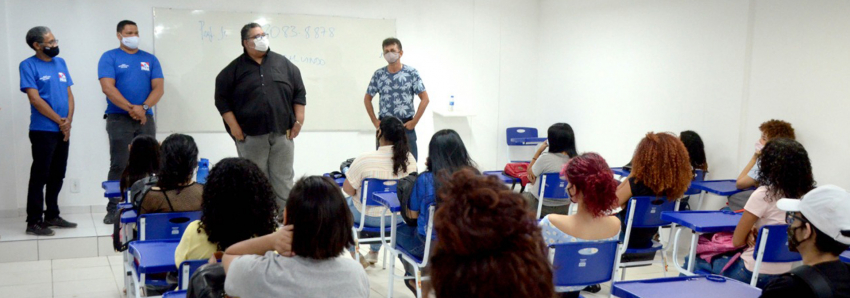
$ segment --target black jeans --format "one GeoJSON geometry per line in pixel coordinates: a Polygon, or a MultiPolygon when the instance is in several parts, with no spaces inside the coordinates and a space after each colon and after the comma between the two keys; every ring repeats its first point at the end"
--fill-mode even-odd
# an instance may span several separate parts
{"type": "MultiPolygon", "coordinates": [[[[129,155],[129,145],[136,136],[143,135],[149,135],[155,137],[156,131],[156,125],[154,119],[151,115],[147,115],[147,120],[145,125],[141,125],[140,121],[134,120],[127,114],[117,114],[105,114],[106,122],[106,129],[109,138],[110,152],[110,168],[107,179],[110,180],[120,180],[121,177],[128,163],[129,155]]],[[[109,198],[109,202],[106,208],[107,212],[114,213],[121,198],[109,198]]]]}
{"type": "Polygon", "coordinates": [[[27,223],[36,223],[42,221],[42,215],[44,220],[50,220],[59,216],[58,195],[62,187],[66,171],[69,148],[69,142],[64,141],[64,134],[60,132],[30,131],[29,136],[32,146],[32,163],[28,188],[27,203],[27,223]],[[46,202],[47,211],[43,208],[46,202]]]}

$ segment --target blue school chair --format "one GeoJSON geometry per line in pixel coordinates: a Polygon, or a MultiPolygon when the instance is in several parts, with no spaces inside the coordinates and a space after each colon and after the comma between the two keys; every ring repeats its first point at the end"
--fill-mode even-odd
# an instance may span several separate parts
{"type": "Polygon", "coordinates": [[[181,263],[178,268],[178,290],[187,290],[191,279],[191,275],[201,266],[208,263],[210,260],[186,260],[181,263]]]}
{"type": "MultiPolygon", "coordinates": [[[[678,205],[678,201],[669,201],[664,197],[653,197],[645,196],[643,197],[632,197],[627,204],[626,224],[626,229],[620,253],[620,259],[625,254],[636,254],[656,252],[661,252],[662,260],[663,264],[667,264],[667,257],[664,253],[664,243],[655,243],[652,247],[644,248],[628,248],[632,228],[658,228],[672,224],[660,218],[663,211],[674,211],[678,205]]],[[[619,262],[619,268],[622,268],[621,279],[625,279],[625,273],[627,268],[632,267],[647,266],[658,262],[653,259],[648,261],[619,262]]],[[[666,269],[663,274],[666,276],[666,269]]]]}
{"type": "MultiPolygon", "coordinates": [[[[397,245],[393,248],[388,250],[391,254],[391,260],[392,260],[401,254],[402,261],[412,265],[415,271],[415,275],[413,277],[403,276],[398,276],[394,274],[394,261],[390,262],[388,298],[392,298],[393,292],[394,278],[399,278],[406,282],[408,280],[415,279],[416,293],[416,297],[419,298],[423,297],[421,287],[421,281],[431,279],[427,276],[423,277],[421,274],[423,268],[427,267],[428,262],[431,249],[433,244],[436,240],[433,234],[433,221],[436,206],[432,204],[429,208],[429,217],[426,229],[426,238],[423,257],[419,258],[410,253],[402,247],[397,245]]],[[[392,235],[392,237],[396,237],[396,235],[392,235]]]]}
{"type": "Polygon", "coordinates": [[[758,237],[756,241],[757,244],[754,251],[754,256],[756,256],[756,261],[750,283],[750,285],[755,287],[757,283],[759,272],[762,262],[794,262],[802,260],[801,254],[795,252],[791,252],[788,247],[787,229],[788,225],[765,225],[760,228],[758,237]]]}
{"type": "Polygon", "coordinates": [[[538,191],[538,204],[536,218],[540,219],[542,213],[543,199],[569,200],[569,195],[567,189],[567,181],[561,178],[560,173],[542,173],[538,179],[539,186],[538,191]]]}
{"type": "Polygon", "coordinates": [[[185,290],[179,290],[175,291],[170,291],[163,294],[162,298],[184,298],[186,297],[187,291],[185,290]]]}
{"type": "MultiPolygon", "coordinates": [[[[366,218],[366,213],[367,207],[377,207],[381,208],[385,207],[371,197],[376,193],[397,192],[397,180],[385,180],[370,178],[364,180],[361,185],[360,192],[360,200],[362,208],[359,223],[354,223],[353,227],[355,246],[355,257],[358,262],[360,257],[359,248],[360,243],[370,243],[379,242],[386,246],[387,239],[385,234],[392,231],[391,227],[383,227],[385,224],[386,211],[381,217],[381,227],[366,226],[364,223],[366,218]],[[376,237],[360,239],[360,232],[376,233],[380,233],[380,237],[376,237]]],[[[382,268],[386,269],[387,255],[385,251],[382,268]]],[[[405,224],[402,220],[397,224],[405,224]]],[[[392,212],[390,215],[395,216],[392,212]]]]}
{"type": "MultiPolygon", "coordinates": [[[[538,131],[536,128],[526,127],[510,127],[506,129],[507,152],[508,162],[530,162],[530,160],[515,160],[511,158],[511,148],[515,147],[536,146],[547,139],[538,137],[538,131]]],[[[526,157],[530,158],[531,156],[526,157]]]]}
{"type": "Polygon", "coordinates": [[[178,240],[182,237],[182,233],[191,222],[201,218],[202,211],[194,211],[192,212],[149,213],[140,215],[138,221],[138,235],[137,239],[141,241],[158,240],[170,240],[168,239],[178,240]]]}
{"type": "Polygon", "coordinates": [[[617,269],[619,260],[618,253],[618,240],[605,240],[603,241],[574,242],[550,245],[550,259],[553,264],[553,278],[556,292],[566,292],[566,287],[584,287],[612,281],[613,288],[614,273],[617,269]]]}

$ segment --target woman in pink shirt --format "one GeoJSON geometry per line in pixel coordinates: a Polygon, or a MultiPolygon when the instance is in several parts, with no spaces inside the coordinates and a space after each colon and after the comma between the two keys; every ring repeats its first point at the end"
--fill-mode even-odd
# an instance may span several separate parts
{"type": "MultiPolygon", "coordinates": [[[[745,205],[743,215],[734,232],[732,242],[735,247],[746,247],[739,258],[733,258],[731,254],[717,256],[709,263],[697,257],[696,268],[705,270],[749,283],[752,277],[755,263],[754,250],[759,228],[765,225],[785,224],[785,212],[777,208],[777,201],[782,198],[800,198],[815,187],[810,160],[806,151],[802,145],[793,139],[785,138],[777,138],[768,142],[763,149],[758,164],[760,171],[758,178],[759,187],[751,196],[745,205]],[[734,262],[725,270],[721,271],[730,261],[734,262]]],[[[791,262],[783,263],[763,262],[760,268],[757,286],[761,288],[778,276],[789,271],[793,267],[791,262]]]]}

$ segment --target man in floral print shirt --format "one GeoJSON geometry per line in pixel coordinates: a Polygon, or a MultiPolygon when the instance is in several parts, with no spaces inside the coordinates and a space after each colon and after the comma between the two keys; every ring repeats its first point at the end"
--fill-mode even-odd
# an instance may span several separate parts
{"type": "Polygon", "coordinates": [[[407,131],[407,135],[411,153],[418,161],[418,152],[416,142],[416,134],[414,129],[422,116],[429,102],[428,94],[417,70],[410,66],[402,64],[400,60],[403,54],[401,42],[395,38],[386,38],[382,44],[384,56],[389,65],[376,70],[370,81],[364,100],[367,112],[372,122],[377,129],[382,118],[392,116],[401,119],[407,131]],[[376,117],[372,104],[372,100],[376,94],[380,94],[379,113],[376,117]],[[414,95],[418,95],[421,99],[418,108],[414,109],[414,95]]]}

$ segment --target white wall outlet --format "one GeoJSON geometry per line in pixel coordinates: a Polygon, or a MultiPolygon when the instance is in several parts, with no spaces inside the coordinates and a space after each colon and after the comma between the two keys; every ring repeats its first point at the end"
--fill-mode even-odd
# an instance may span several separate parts
{"type": "Polygon", "coordinates": [[[73,179],[71,179],[71,193],[79,193],[80,191],[80,183],[79,179],[75,178],[73,179]]]}

